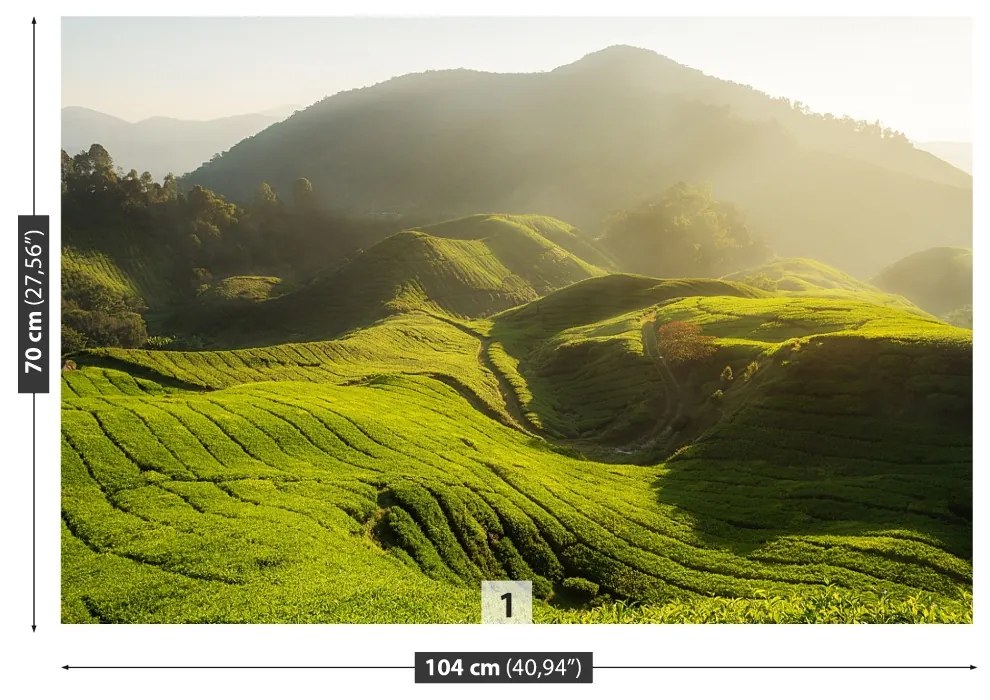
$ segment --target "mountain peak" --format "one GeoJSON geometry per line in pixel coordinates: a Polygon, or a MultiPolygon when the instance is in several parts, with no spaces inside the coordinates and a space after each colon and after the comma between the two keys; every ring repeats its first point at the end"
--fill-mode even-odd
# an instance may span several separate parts
{"type": "Polygon", "coordinates": [[[652,50],[634,46],[621,44],[611,46],[588,54],[574,62],[560,67],[557,71],[597,69],[638,69],[672,67],[687,68],[671,59],[652,50]]]}

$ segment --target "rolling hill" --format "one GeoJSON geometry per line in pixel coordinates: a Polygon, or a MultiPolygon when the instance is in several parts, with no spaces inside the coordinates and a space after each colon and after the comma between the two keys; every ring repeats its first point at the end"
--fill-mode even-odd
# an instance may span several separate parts
{"type": "MultiPolygon", "coordinates": [[[[972,333],[928,317],[861,299],[777,294],[728,280],[664,280],[604,273],[536,233],[537,221],[483,217],[398,234],[321,282],[327,295],[307,302],[322,322],[350,298],[370,320],[339,339],[204,352],[105,349],[76,355],[77,368],[62,372],[63,622],[477,622],[480,579],[522,578],[534,581],[536,621],[958,622],[972,620],[972,333]],[[694,322],[713,340],[714,355],[680,366],[657,352],[656,329],[676,321],[694,322]],[[365,288],[339,286],[373,268],[365,288]],[[496,308],[530,295],[540,297],[492,316],[496,308]],[[506,269],[519,278],[509,294],[499,279],[506,269]],[[499,247],[507,241],[527,254],[512,259],[499,247]],[[401,244],[403,272],[385,254],[401,244]],[[553,292],[570,275],[580,279],[553,292]]],[[[555,223],[538,223],[570,245],[555,223]]]]}
{"type": "Polygon", "coordinates": [[[973,279],[973,254],[971,249],[948,247],[936,247],[910,255],[887,267],[871,281],[881,289],[906,297],[923,309],[936,315],[946,317],[953,313],[968,310],[968,326],[972,327],[973,279]]]}
{"type": "Polygon", "coordinates": [[[719,196],[739,205],[755,229],[766,233],[780,255],[812,257],[858,274],[873,275],[894,255],[940,244],[971,245],[971,176],[875,125],[813,113],[745,86],[720,80],[646,50],[615,46],[544,74],[496,74],[456,69],[402,76],[374,86],[335,94],[231,148],[227,153],[190,174],[189,181],[243,200],[264,180],[284,194],[296,178],[308,177],[323,200],[347,212],[462,216],[478,211],[540,211],[596,232],[607,214],[658,194],[676,181],[710,181],[719,196]]]}
{"type": "Polygon", "coordinates": [[[871,284],[860,280],[840,270],[815,260],[806,258],[784,258],[774,260],[759,266],[727,275],[724,279],[739,281],[779,294],[794,296],[808,295],[841,298],[867,300],[880,305],[896,307],[924,315],[924,311],[902,296],[886,292],[871,284]]]}
{"type": "Polygon", "coordinates": [[[545,216],[480,215],[396,233],[353,258],[349,262],[297,290],[234,314],[205,308],[206,317],[198,322],[203,333],[232,342],[253,344],[273,339],[326,339],[403,311],[421,310],[463,318],[484,317],[531,300],[585,278],[605,274],[605,269],[578,256],[585,255],[605,266],[611,263],[595,244],[571,226],[545,216]]]}

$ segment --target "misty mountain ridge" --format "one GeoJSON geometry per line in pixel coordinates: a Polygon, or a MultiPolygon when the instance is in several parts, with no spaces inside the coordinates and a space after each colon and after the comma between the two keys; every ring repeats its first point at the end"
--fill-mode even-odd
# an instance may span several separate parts
{"type": "Polygon", "coordinates": [[[973,163],[973,146],[971,142],[965,141],[939,141],[937,142],[920,142],[915,145],[920,148],[925,150],[969,174],[972,175],[973,163]]]}
{"type": "Polygon", "coordinates": [[[208,120],[187,120],[164,116],[153,116],[133,123],[112,115],[83,107],[71,106],[62,109],[62,148],[71,154],[88,149],[91,144],[99,143],[113,153],[117,163],[125,172],[133,168],[139,172],[149,171],[157,179],[168,173],[181,175],[198,167],[217,153],[291,114],[296,105],[283,105],[263,112],[234,115],[208,120]]]}
{"type": "Polygon", "coordinates": [[[648,50],[617,45],[544,73],[504,74],[458,69],[412,74],[330,96],[247,139],[189,175],[186,184],[199,184],[244,202],[263,180],[284,196],[298,177],[309,178],[319,199],[329,208],[359,214],[388,212],[452,218],[482,211],[536,212],[569,221],[592,233],[613,213],[644,202],[678,181],[710,182],[717,197],[733,202],[747,215],[754,229],[766,234],[779,254],[813,257],[858,274],[873,274],[897,255],[933,245],[971,245],[972,177],[879,124],[810,112],[805,106],[707,75],[648,50]]]}

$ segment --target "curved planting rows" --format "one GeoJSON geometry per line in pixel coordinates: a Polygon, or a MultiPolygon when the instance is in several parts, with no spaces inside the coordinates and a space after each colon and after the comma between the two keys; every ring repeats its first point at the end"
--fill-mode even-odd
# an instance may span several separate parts
{"type": "Polygon", "coordinates": [[[342,383],[357,381],[379,374],[394,373],[434,376],[456,387],[490,413],[509,419],[496,377],[476,360],[483,346],[477,335],[425,313],[412,313],[390,318],[338,340],[303,343],[292,343],[260,348],[191,352],[109,348],[83,353],[77,359],[81,365],[113,366],[118,369],[182,387],[210,390],[263,381],[342,383]]]}
{"type": "Polygon", "coordinates": [[[740,424],[755,425],[766,416],[741,414],[719,433],[661,467],[608,465],[561,456],[530,437],[484,417],[448,385],[427,377],[380,376],[364,383],[260,382],[207,393],[67,392],[63,397],[64,621],[197,622],[474,621],[478,611],[477,581],[494,578],[529,578],[542,601],[537,614],[562,621],[584,613],[566,610],[594,588],[602,600],[637,601],[652,609],[704,597],[813,599],[826,583],[861,595],[875,590],[903,601],[922,592],[937,604],[953,605],[972,587],[966,524],[945,507],[944,496],[966,480],[956,461],[965,445],[940,463],[941,480],[911,458],[928,444],[925,435],[876,460],[862,457],[862,447],[837,440],[856,438],[856,425],[843,426],[824,453],[841,479],[809,479],[792,460],[787,446],[756,435],[743,462],[717,462],[740,424]],[[767,507],[767,492],[781,479],[786,483],[779,506],[767,507]]]}

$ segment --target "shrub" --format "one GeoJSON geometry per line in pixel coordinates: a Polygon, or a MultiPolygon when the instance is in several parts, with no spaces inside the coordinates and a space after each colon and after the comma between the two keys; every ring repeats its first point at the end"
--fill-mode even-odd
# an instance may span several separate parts
{"type": "Polygon", "coordinates": [[[74,328],[63,323],[61,329],[61,344],[62,354],[67,354],[79,351],[85,348],[87,344],[87,340],[85,335],[74,328]]]}
{"type": "Polygon", "coordinates": [[[150,349],[160,350],[167,349],[175,343],[175,338],[170,336],[152,336],[147,339],[145,346],[150,349]]]}
{"type": "Polygon", "coordinates": [[[725,384],[732,382],[734,378],[733,373],[731,366],[727,365],[723,370],[720,376],[720,380],[725,384]]]}
{"type": "Polygon", "coordinates": [[[92,311],[77,309],[63,312],[63,352],[69,352],[87,347],[140,347],[146,342],[147,336],[145,322],[139,314],[129,311],[110,312],[102,310],[92,311]],[[81,339],[82,347],[72,347],[79,344],[81,339]]]}
{"type": "Polygon", "coordinates": [[[532,589],[533,597],[536,599],[548,600],[551,596],[553,592],[553,587],[550,581],[545,577],[538,575],[534,575],[532,579],[532,589]]]}
{"type": "Polygon", "coordinates": [[[657,331],[659,349],[662,357],[672,364],[680,365],[703,360],[712,356],[717,350],[716,339],[712,336],[702,335],[700,325],[684,321],[673,321],[659,327],[657,331]]]}
{"type": "Polygon", "coordinates": [[[562,580],[562,588],[567,592],[574,595],[575,597],[579,597],[591,599],[598,594],[599,588],[598,584],[581,577],[569,577],[562,580]]]}
{"type": "Polygon", "coordinates": [[[741,378],[745,381],[749,381],[758,369],[760,364],[754,360],[749,363],[744,370],[741,378]]]}

